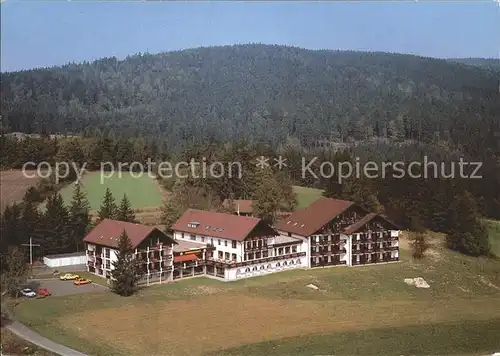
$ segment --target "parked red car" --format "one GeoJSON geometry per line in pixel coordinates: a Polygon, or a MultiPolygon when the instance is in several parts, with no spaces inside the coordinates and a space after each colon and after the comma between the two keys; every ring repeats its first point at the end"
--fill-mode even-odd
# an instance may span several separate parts
{"type": "Polygon", "coordinates": [[[44,288],[40,288],[42,289],[39,289],[38,294],[40,296],[46,297],[47,296],[51,296],[51,294],[48,289],[44,288]]]}

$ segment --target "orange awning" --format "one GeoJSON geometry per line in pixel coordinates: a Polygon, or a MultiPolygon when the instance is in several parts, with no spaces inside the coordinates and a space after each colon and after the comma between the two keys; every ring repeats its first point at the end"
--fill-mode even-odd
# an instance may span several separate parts
{"type": "Polygon", "coordinates": [[[181,262],[194,261],[199,259],[196,255],[192,254],[187,254],[189,255],[174,256],[174,263],[177,262],[181,262]]]}

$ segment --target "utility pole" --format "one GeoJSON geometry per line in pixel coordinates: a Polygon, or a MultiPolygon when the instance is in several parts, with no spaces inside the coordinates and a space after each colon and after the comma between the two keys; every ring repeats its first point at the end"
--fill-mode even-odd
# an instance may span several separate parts
{"type": "Polygon", "coordinates": [[[29,246],[30,250],[30,265],[34,264],[33,263],[33,246],[39,247],[42,245],[38,244],[33,244],[32,238],[30,236],[30,243],[28,244],[22,244],[22,246],[29,246]]]}

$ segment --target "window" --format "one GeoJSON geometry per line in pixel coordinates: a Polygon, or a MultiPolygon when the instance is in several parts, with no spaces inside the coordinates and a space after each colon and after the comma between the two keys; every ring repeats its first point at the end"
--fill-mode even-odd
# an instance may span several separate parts
{"type": "Polygon", "coordinates": [[[285,254],[289,254],[290,252],[290,247],[286,247],[285,250],[285,254]]]}
{"type": "Polygon", "coordinates": [[[292,234],[289,232],[288,235],[288,237],[291,237],[292,234]]]}
{"type": "Polygon", "coordinates": [[[232,248],[237,248],[237,246],[236,241],[232,241],[232,248]]]}
{"type": "Polygon", "coordinates": [[[230,254],[227,252],[225,252],[225,260],[229,260],[230,258],[230,254]]]}
{"type": "Polygon", "coordinates": [[[181,233],[181,238],[184,239],[184,233],[181,233]]]}
{"type": "Polygon", "coordinates": [[[223,258],[223,252],[222,251],[218,251],[218,258],[221,259],[223,258]]]}
{"type": "Polygon", "coordinates": [[[246,272],[250,272],[250,268],[246,268],[245,271],[246,272]]]}
{"type": "Polygon", "coordinates": [[[269,269],[272,268],[271,264],[269,264],[265,267],[269,269]]]}
{"type": "Polygon", "coordinates": [[[108,270],[110,270],[110,265],[111,265],[109,260],[107,260],[106,263],[106,267],[104,267],[108,270]]]}
{"type": "Polygon", "coordinates": [[[299,258],[296,262],[297,264],[301,264],[301,260],[299,258]]]}
{"type": "Polygon", "coordinates": [[[262,240],[258,240],[258,248],[262,248],[262,240]]]}
{"type": "Polygon", "coordinates": [[[266,258],[268,257],[268,251],[264,251],[263,254],[264,255],[261,257],[266,258]]]}
{"type": "Polygon", "coordinates": [[[293,245],[292,248],[292,253],[296,253],[297,251],[297,245],[293,245]]]}
{"type": "Polygon", "coordinates": [[[105,256],[106,258],[110,258],[110,250],[109,248],[105,248],[105,256]]]}
{"type": "Polygon", "coordinates": [[[246,249],[251,249],[251,241],[247,241],[246,247],[248,248],[246,249]]]}
{"type": "Polygon", "coordinates": [[[278,248],[278,255],[283,255],[283,248],[278,248]]]}
{"type": "Polygon", "coordinates": [[[252,242],[252,246],[253,248],[257,248],[257,241],[255,240],[253,241],[252,242]]]}
{"type": "Polygon", "coordinates": [[[231,258],[234,262],[235,261],[237,260],[237,256],[234,252],[231,256],[231,258]]]}
{"type": "Polygon", "coordinates": [[[255,265],[252,269],[252,271],[256,271],[257,269],[257,268],[255,265]]]}
{"type": "Polygon", "coordinates": [[[218,239],[218,245],[221,245],[221,241],[222,240],[218,239]]]}
{"type": "Polygon", "coordinates": [[[250,260],[254,259],[254,253],[249,253],[248,256],[249,261],[250,260]]]}
{"type": "Polygon", "coordinates": [[[227,240],[224,240],[224,244],[226,248],[228,244],[227,245],[227,240]]]}
{"type": "Polygon", "coordinates": [[[205,242],[205,236],[200,236],[201,242],[205,242]]]}
{"type": "Polygon", "coordinates": [[[196,235],[192,234],[190,236],[190,240],[195,241],[196,241],[196,235]]]}
{"type": "Polygon", "coordinates": [[[292,259],[290,262],[290,265],[293,265],[295,263],[292,259]]]}
{"type": "Polygon", "coordinates": [[[260,271],[261,270],[265,269],[264,265],[261,265],[260,267],[260,271]]]}
{"type": "Polygon", "coordinates": [[[261,252],[256,252],[255,257],[257,259],[261,258],[261,252]]]}
{"type": "Polygon", "coordinates": [[[285,267],[287,265],[287,261],[284,261],[283,264],[285,267]]]}
{"type": "Polygon", "coordinates": [[[280,267],[280,262],[277,262],[276,265],[276,267],[280,267]]]}
{"type": "Polygon", "coordinates": [[[248,257],[247,259],[247,255],[245,252],[244,257],[244,261],[247,261],[248,257]]]}

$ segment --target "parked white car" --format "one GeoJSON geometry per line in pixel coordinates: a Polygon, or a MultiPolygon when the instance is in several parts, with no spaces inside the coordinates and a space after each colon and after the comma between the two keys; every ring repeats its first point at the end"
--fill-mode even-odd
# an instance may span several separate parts
{"type": "Polygon", "coordinates": [[[35,297],[36,295],[36,293],[32,290],[28,288],[26,288],[21,290],[21,294],[26,297],[35,297]]]}

